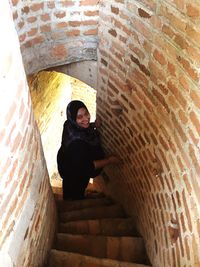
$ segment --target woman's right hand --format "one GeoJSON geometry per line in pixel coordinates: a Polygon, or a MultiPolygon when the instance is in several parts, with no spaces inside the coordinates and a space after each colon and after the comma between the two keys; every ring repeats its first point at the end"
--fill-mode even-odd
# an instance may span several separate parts
{"type": "Polygon", "coordinates": [[[108,157],[109,163],[110,164],[118,164],[122,162],[122,160],[116,156],[112,155],[108,157]]]}

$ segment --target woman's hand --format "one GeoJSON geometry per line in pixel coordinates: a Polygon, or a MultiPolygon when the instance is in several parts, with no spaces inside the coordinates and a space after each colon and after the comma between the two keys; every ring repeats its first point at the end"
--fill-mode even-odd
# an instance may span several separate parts
{"type": "Polygon", "coordinates": [[[98,117],[95,121],[95,126],[96,128],[100,128],[100,127],[102,123],[101,119],[99,118],[98,117]]]}
{"type": "Polygon", "coordinates": [[[118,164],[122,162],[122,160],[116,156],[112,155],[108,157],[109,163],[110,164],[118,164]]]}
{"type": "Polygon", "coordinates": [[[95,168],[95,169],[99,169],[111,164],[118,164],[122,162],[122,160],[116,156],[112,155],[110,156],[100,160],[97,160],[93,161],[95,168]]]}

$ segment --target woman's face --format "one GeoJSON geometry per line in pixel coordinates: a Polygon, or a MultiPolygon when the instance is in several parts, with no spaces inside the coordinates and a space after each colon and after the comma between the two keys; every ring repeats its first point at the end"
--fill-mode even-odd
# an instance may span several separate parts
{"type": "Polygon", "coordinates": [[[83,107],[78,110],[76,118],[76,122],[79,126],[83,128],[87,128],[89,127],[90,119],[90,114],[87,109],[86,109],[83,107]]]}

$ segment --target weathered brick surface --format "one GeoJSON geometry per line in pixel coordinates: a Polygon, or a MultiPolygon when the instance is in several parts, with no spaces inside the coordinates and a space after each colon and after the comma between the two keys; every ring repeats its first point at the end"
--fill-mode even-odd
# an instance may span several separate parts
{"type": "MultiPolygon", "coordinates": [[[[200,205],[200,186],[199,177],[200,169],[199,134],[200,130],[199,91],[199,56],[200,52],[199,41],[200,32],[198,24],[200,13],[200,8],[196,1],[122,1],[116,0],[106,1],[102,0],[100,6],[99,36],[100,42],[98,53],[98,72],[99,70],[97,105],[98,113],[103,122],[102,136],[106,149],[121,156],[123,160],[123,165],[116,168],[107,168],[105,178],[107,188],[114,197],[124,203],[128,212],[136,218],[138,227],[146,240],[148,252],[153,266],[200,266],[200,260],[198,224],[200,217],[199,209],[200,205]]],[[[102,178],[97,184],[97,188],[104,188],[105,184],[102,178]]]]}
{"type": "MultiPolygon", "coordinates": [[[[0,29],[2,36],[0,48],[1,67],[0,72],[0,86],[1,90],[0,95],[0,155],[0,252],[0,265],[21,267],[30,266],[42,266],[52,242],[55,229],[53,222],[55,221],[55,206],[50,185],[40,139],[40,135],[33,116],[33,112],[30,97],[19,47],[18,38],[11,15],[10,7],[6,0],[1,3],[0,16],[0,29]]],[[[16,6],[19,1],[12,1],[16,6]]]]}
{"type": "Polygon", "coordinates": [[[15,26],[20,37],[20,42],[23,59],[25,65],[26,73],[30,74],[30,73],[56,65],[60,65],[83,60],[96,60],[97,50],[97,37],[98,31],[97,27],[99,15],[98,11],[99,9],[97,0],[62,1],[46,1],[38,0],[31,4],[27,4],[26,1],[18,0],[20,1],[11,1],[11,2],[15,26]]]}

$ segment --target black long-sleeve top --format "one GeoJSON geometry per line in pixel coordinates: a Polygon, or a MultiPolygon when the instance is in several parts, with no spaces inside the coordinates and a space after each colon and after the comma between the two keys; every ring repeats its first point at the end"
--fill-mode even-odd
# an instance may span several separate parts
{"type": "Polygon", "coordinates": [[[104,158],[104,154],[103,150],[100,145],[96,146],[93,146],[86,142],[78,139],[73,141],[66,147],[63,144],[59,150],[57,158],[58,168],[60,175],[63,179],[72,179],[75,177],[86,177],[90,178],[95,177],[99,174],[101,170],[95,170],[95,167],[93,161],[96,160],[104,158]]]}

